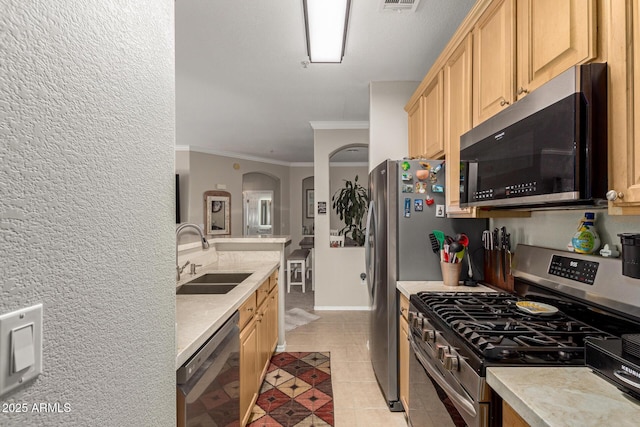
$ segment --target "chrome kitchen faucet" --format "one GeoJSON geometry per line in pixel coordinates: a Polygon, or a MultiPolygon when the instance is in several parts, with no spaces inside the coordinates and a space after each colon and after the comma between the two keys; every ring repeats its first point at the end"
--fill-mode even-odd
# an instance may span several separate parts
{"type": "Polygon", "coordinates": [[[183,270],[189,263],[189,261],[181,268],[178,263],[178,239],[180,232],[187,228],[193,228],[197,230],[201,238],[202,246],[203,249],[209,249],[209,243],[203,233],[200,227],[195,224],[189,223],[184,223],[179,226],[176,230],[176,280],[180,280],[180,275],[183,270]]]}

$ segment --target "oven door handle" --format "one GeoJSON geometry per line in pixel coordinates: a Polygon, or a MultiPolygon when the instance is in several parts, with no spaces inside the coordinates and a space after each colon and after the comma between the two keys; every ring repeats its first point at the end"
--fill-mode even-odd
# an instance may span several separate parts
{"type": "Polygon", "coordinates": [[[467,399],[451,387],[446,380],[429,362],[420,352],[420,350],[415,342],[414,336],[410,334],[409,338],[412,350],[420,363],[456,405],[473,417],[476,417],[477,412],[472,403],[467,399]]]}

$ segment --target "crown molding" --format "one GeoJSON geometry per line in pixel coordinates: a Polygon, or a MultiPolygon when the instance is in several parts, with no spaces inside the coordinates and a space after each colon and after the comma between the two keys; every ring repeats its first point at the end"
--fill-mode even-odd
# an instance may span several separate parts
{"type": "Polygon", "coordinates": [[[361,129],[369,129],[369,121],[310,121],[309,123],[312,129],[317,130],[338,130],[361,129]]]}
{"type": "MultiPolygon", "coordinates": [[[[238,153],[221,151],[203,147],[186,145],[177,145],[174,147],[176,152],[181,151],[199,152],[200,153],[215,155],[233,158],[236,159],[254,161],[265,163],[278,165],[283,166],[290,166],[293,164],[290,162],[282,161],[243,154],[238,153]]],[[[314,165],[311,162],[310,165],[314,165]]]]}

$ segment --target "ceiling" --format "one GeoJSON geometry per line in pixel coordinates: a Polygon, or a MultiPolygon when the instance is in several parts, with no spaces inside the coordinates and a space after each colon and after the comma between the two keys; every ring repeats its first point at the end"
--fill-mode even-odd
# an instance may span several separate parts
{"type": "Polygon", "coordinates": [[[421,0],[415,12],[384,12],[380,10],[380,0],[352,0],[344,60],[339,64],[301,64],[307,60],[302,0],[175,0],[176,50],[176,145],[207,152],[286,164],[313,162],[313,133],[309,121],[367,121],[369,116],[369,81],[421,81],[476,0],[421,0]]]}

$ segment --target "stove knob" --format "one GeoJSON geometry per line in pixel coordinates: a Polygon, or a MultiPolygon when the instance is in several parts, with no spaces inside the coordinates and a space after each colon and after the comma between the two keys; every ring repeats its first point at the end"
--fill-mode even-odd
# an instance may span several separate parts
{"type": "Polygon", "coordinates": [[[441,361],[450,353],[450,349],[449,346],[441,344],[436,344],[436,348],[437,358],[441,360],[441,361]]]}
{"type": "Polygon", "coordinates": [[[435,330],[425,328],[425,329],[422,330],[422,339],[427,342],[431,341],[435,342],[436,334],[435,335],[435,330]]]}
{"type": "Polygon", "coordinates": [[[418,313],[413,311],[408,311],[408,315],[407,316],[408,322],[413,322],[414,318],[416,318],[418,313]]]}
{"type": "Polygon", "coordinates": [[[415,328],[422,328],[423,324],[423,318],[421,315],[417,315],[419,316],[413,318],[413,322],[412,323],[415,328]]]}
{"type": "Polygon", "coordinates": [[[457,355],[450,354],[446,354],[444,360],[443,359],[444,367],[444,368],[448,370],[449,371],[457,371],[459,368],[459,360],[457,355]]]}

